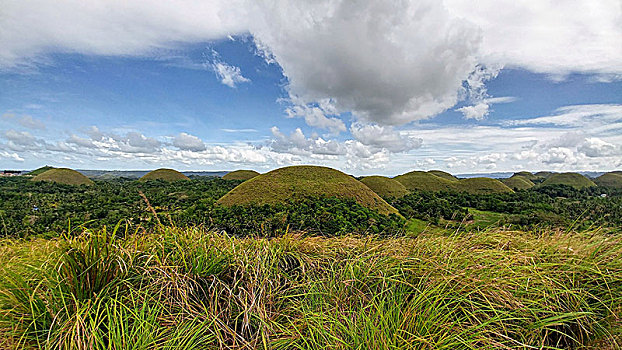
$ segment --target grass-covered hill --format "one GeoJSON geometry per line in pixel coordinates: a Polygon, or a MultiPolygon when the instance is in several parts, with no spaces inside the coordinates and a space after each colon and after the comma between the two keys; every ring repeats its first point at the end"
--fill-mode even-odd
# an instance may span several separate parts
{"type": "Polygon", "coordinates": [[[518,176],[522,177],[531,181],[536,180],[539,178],[538,176],[530,172],[526,171],[521,171],[513,174],[512,177],[518,176]]]}
{"type": "Polygon", "coordinates": [[[93,185],[94,182],[82,174],[74,170],[66,168],[53,168],[46,171],[40,173],[31,179],[34,181],[44,181],[70,185],[93,185]]]}
{"type": "Polygon", "coordinates": [[[539,171],[534,174],[537,178],[546,179],[555,174],[556,174],[555,172],[547,171],[539,171]]]}
{"type": "Polygon", "coordinates": [[[237,171],[230,172],[224,175],[222,178],[226,180],[240,180],[245,181],[261,174],[253,170],[235,170],[237,171]]]}
{"type": "Polygon", "coordinates": [[[310,197],[332,197],[352,199],[362,206],[376,211],[381,214],[387,214],[397,213],[396,209],[391,206],[367,186],[350,176],[337,170],[325,167],[315,166],[291,166],[278,169],[262,174],[244,182],[219,199],[217,203],[225,206],[246,205],[280,204],[293,200],[300,200],[310,197]]]}
{"type": "Polygon", "coordinates": [[[456,181],[449,180],[445,178],[437,176],[429,172],[417,171],[413,171],[393,178],[406,187],[410,191],[450,191],[455,190],[455,185],[456,181]]]}
{"type": "Polygon", "coordinates": [[[401,183],[394,179],[382,176],[368,176],[361,179],[360,181],[366,185],[375,192],[375,193],[384,198],[400,198],[408,194],[410,192],[401,183]]]}
{"type": "Polygon", "coordinates": [[[171,169],[162,168],[150,172],[146,174],[138,180],[141,181],[155,180],[172,181],[189,180],[189,178],[183,174],[175,170],[171,169]]]}
{"type": "Polygon", "coordinates": [[[535,185],[531,180],[527,178],[522,175],[516,175],[516,174],[511,177],[506,179],[501,180],[505,185],[512,189],[516,189],[521,190],[528,189],[534,187],[535,185]]]}
{"type": "Polygon", "coordinates": [[[616,188],[622,188],[622,172],[617,173],[615,172],[610,172],[602,175],[598,177],[593,180],[598,186],[616,188]]]}
{"type": "Polygon", "coordinates": [[[472,194],[481,194],[504,193],[513,192],[512,189],[507,186],[500,181],[496,179],[487,178],[483,177],[477,178],[470,178],[461,180],[457,183],[456,190],[460,192],[466,192],[472,194]]]}
{"type": "Polygon", "coordinates": [[[453,181],[457,181],[458,179],[450,173],[439,170],[429,170],[428,173],[445,179],[453,181]]]}
{"type": "Polygon", "coordinates": [[[54,167],[49,166],[45,165],[47,166],[41,167],[30,172],[26,175],[32,176],[36,176],[45,172],[49,170],[54,169],[54,167]]]}
{"type": "Polygon", "coordinates": [[[589,179],[581,174],[568,172],[569,173],[556,173],[551,175],[541,184],[542,186],[553,185],[567,185],[579,189],[593,186],[597,186],[594,182],[589,179]]]}

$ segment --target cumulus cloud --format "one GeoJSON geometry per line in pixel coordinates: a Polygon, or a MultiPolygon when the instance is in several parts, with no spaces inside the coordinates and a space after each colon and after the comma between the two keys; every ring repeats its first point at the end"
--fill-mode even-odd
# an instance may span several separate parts
{"type": "Polygon", "coordinates": [[[26,128],[36,130],[44,130],[46,127],[44,123],[40,120],[33,117],[29,115],[24,115],[18,116],[12,113],[6,113],[2,115],[1,119],[10,122],[14,122],[26,128]]]}
{"type": "Polygon", "coordinates": [[[0,158],[2,158],[18,162],[24,162],[24,159],[21,157],[16,153],[11,153],[4,151],[0,151],[0,158]]]}
{"type": "Polygon", "coordinates": [[[512,102],[517,99],[513,97],[497,97],[495,98],[487,98],[480,100],[476,100],[477,104],[462,107],[457,109],[456,110],[462,113],[465,119],[483,120],[487,117],[490,112],[490,105],[497,103],[508,103],[512,102]]]}
{"type": "Polygon", "coordinates": [[[578,151],[582,152],[584,154],[589,157],[601,157],[618,156],[622,155],[622,147],[605,141],[599,138],[595,137],[591,137],[589,138],[585,138],[584,142],[578,147],[578,151]]]}
{"type": "Polygon", "coordinates": [[[336,117],[338,113],[335,107],[330,100],[324,99],[316,104],[307,104],[298,98],[291,98],[290,101],[294,104],[286,109],[286,113],[289,118],[302,117],[309,126],[330,130],[334,134],[338,134],[339,132],[346,131],[346,127],[343,121],[336,117]]]}
{"type": "Polygon", "coordinates": [[[365,145],[372,146],[378,148],[383,148],[395,153],[408,151],[417,148],[421,147],[422,139],[402,135],[391,127],[389,126],[353,124],[350,130],[353,137],[365,145]]]}
{"type": "Polygon", "coordinates": [[[182,132],[175,137],[173,141],[173,145],[181,150],[188,150],[197,152],[206,150],[206,147],[203,141],[199,138],[193,135],[182,132]]]}
{"type": "Polygon", "coordinates": [[[229,65],[223,62],[216,62],[212,64],[212,68],[221,81],[221,83],[232,88],[236,88],[236,84],[250,82],[250,80],[242,75],[240,68],[235,66],[229,65]]]}

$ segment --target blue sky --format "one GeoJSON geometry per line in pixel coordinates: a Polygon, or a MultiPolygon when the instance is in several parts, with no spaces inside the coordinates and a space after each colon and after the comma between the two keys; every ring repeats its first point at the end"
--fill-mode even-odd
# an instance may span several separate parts
{"type": "Polygon", "coordinates": [[[7,29],[0,34],[0,163],[3,168],[32,169],[46,164],[84,169],[151,169],[164,166],[184,170],[228,170],[247,168],[263,171],[291,164],[314,164],[330,166],[352,173],[394,175],[416,169],[443,169],[454,173],[529,170],[612,170],[622,168],[622,26],[618,26],[622,11],[615,2],[562,8],[525,3],[498,14],[490,2],[475,10],[458,1],[405,2],[394,5],[361,2],[356,9],[344,1],[326,0],[313,5],[274,1],[240,2],[234,9],[224,2],[189,2],[182,9],[154,3],[147,9],[145,2],[76,8],[71,0],[58,3],[66,18],[58,18],[45,3],[9,2],[0,26],[7,29]],[[29,20],[37,22],[36,34],[26,30],[29,20]],[[425,7],[427,11],[404,11],[425,7]],[[254,16],[239,16],[247,11],[254,16]]]}

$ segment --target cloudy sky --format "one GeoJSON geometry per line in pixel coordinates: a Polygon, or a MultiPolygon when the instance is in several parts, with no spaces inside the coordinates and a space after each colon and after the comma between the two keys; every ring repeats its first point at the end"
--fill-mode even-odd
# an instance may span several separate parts
{"type": "Polygon", "coordinates": [[[242,168],[263,171],[290,164],[316,164],[330,166],[358,175],[373,174],[393,175],[416,169],[441,169],[456,173],[527,170],[610,170],[622,168],[622,0],[481,0],[477,2],[453,0],[328,0],[306,1],[264,0],[185,0],[157,1],[104,0],[0,0],[0,168],[32,169],[45,164],[83,169],[148,169],[170,167],[182,170],[230,170],[242,168]]]}

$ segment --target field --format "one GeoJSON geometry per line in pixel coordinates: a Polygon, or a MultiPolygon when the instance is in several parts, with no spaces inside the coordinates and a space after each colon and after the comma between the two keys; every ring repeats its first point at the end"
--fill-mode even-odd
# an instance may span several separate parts
{"type": "Polygon", "coordinates": [[[492,230],[476,233],[445,231],[423,234],[415,238],[347,236],[328,238],[288,235],[271,239],[255,237],[233,238],[194,228],[161,227],[150,234],[130,234],[121,240],[109,231],[87,232],[72,238],[23,240],[4,239],[0,249],[1,280],[0,306],[2,310],[0,329],[5,348],[34,349],[150,349],[154,348],[215,349],[469,349],[530,348],[563,349],[571,348],[614,349],[620,347],[619,324],[622,301],[622,245],[620,239],[598,231],[580,232],[549,231],[535,232],[492,230]]]}

